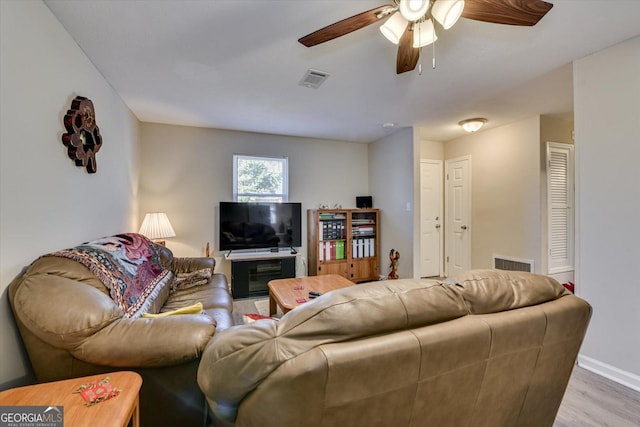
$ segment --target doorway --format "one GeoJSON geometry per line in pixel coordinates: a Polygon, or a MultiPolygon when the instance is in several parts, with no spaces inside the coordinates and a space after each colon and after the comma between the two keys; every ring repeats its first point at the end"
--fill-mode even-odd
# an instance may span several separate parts
{"type": "Polygon", "coordinates": [[[446,211],[445,224],[445,275],[452,275],[466,271],[471,268],[471,156],[465,156],[445,161],[445,177],[446,181],[445,200],[446,211]]]}

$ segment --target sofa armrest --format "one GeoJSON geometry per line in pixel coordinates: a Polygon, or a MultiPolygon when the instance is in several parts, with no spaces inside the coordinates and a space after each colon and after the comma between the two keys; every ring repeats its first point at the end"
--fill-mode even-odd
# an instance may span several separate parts
{"type": "Polygon", "coordinates": [[[215,320],[206,315],[179,315],[149,319],[145,318],[133,319],[122,318],[112,323],[96,333],[88,337],[79,345],[69,350],[75,358],[98,365],[118,367],[155,367],[173,365],[186,362],[200,357],[204,349],[215,332],[215,320]]]}
{"type": "Polygon", "coordinates": [[[215,263],[215,259],[206,257],[178,257],[173,259],[171,266],[171,270],[175,273],[188,273],[194,271],[210,268],[212,274],[214,273],[215,263]]]}

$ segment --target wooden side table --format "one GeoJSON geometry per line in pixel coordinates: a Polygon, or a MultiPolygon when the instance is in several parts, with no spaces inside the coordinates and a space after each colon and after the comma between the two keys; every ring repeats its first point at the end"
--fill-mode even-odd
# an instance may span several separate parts
{"type": "Polygon", "coordinates": [[[16,388],[0,392],[0,406],[64,406],[64,427],[82,427],[86,426],[99,427],[127,427],[130,420],[133,427],[139,427],[139,393],[142,383],[142,378],[136,372],[123,371],[39,384],[16,388]],[[101,380],[108,376],[110,384],[122,391],[118,396],[88,407],[84,406],[84,399],[78,394],[73,393],[82,385],[101,380]]]}

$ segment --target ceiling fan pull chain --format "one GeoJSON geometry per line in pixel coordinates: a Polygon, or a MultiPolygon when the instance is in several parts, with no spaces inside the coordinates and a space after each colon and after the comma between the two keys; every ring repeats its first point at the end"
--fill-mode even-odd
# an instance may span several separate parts
{"type": "Polygon", "coordinates": [[[436,58],[435,47],[436,43],[435,34],[435,25],[433,28],[433,40],[434,40],[432,44],[432,67],[435,71],[436,67],[436,58]]]}
{"type": "Polygon", "coordinates": [[[436,67],[436,63],[435,48],[435,43],[433,49],[432,63],[432,67],[435,71],[436,67]]]}
{"type": "MultiPolygon", "coordinates": [[[[422,47],[420,47],[419,50],[419,55],[420,61],[418,65],[418,73],[420,77],[422,74],[422,47]]],[[[420,46],[422,45],[421,40],[422,42],[421,37],[420,24],[418,24],[418,45],[420,46]]],[[[415,27],[414,30],[415,32],[415,27]]]]}

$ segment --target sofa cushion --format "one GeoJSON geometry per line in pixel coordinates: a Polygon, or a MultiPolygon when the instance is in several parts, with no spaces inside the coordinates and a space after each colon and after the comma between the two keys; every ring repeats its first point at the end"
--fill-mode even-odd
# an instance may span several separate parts
{"type": "Polygon", "coordinates": [[[556,299],[567,292],[564,287],[551,277],[523,272],[495,270],[473,270],[446,278],[445,282],[456,286],[460,291],[466,303],[470,313],[477,314],[494,313],[538,304],[556,299]]]}
{"type": "MultiPolygon", "coordinates": [[[[228,311],[232,311],[233,307],[233,300],[227,290],[223,288],[213,285],[218,281],[214,280],[210,280],[209,284],[192,287],[185,289],[179,289],[171,293],[161,311],[168,311],[173,310],[199,302],[202,302],[205,310],[212,308],[223,308],[228,311]]],[[[218,276],[217,273],[214,277],[218,276]]]]}
{"type": "Polygon", "coordinates": [[[233,319],[232,315],[233,305],[233,300],[229,292],[225,276],[219,273],[213,275],[207,284],[183,289],[179,289],[171,294],[162,308],[161,312],[169,311],[178,309],[182,307],[201,302],[203,306],[203,312],[216,321],[216,333],[233,326],[233,319]]]}

